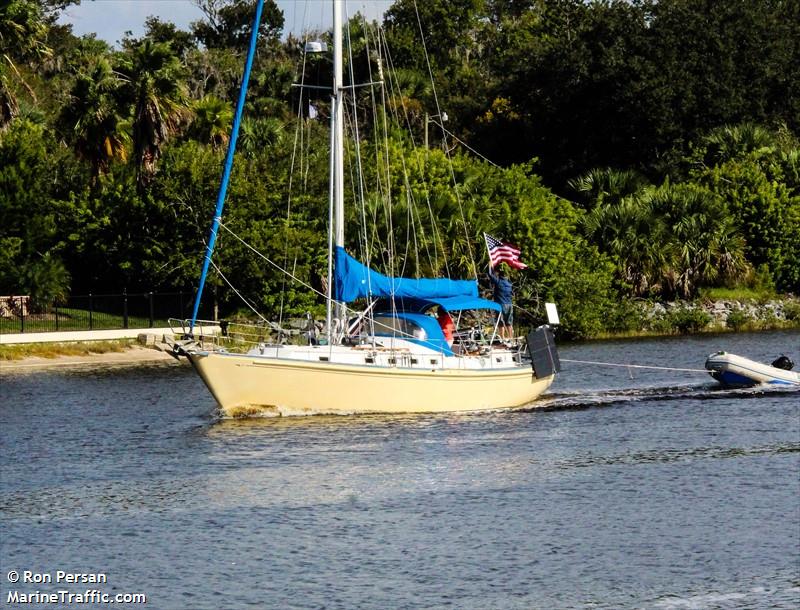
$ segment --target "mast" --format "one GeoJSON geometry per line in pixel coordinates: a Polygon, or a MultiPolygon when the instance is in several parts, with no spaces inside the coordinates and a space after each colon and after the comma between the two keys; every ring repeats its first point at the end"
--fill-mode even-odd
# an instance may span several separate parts
{"type": "MultiPolygon", "coordinates": [[[[344,247],[344,176],[343,159],[344,151],[343,104],[344,100],[343,73],[342,0],[333,0],[333,62],[334,66],[333,81],[333,149],[331,153],[333,157],[333,172],[331,188],[333,193],[333,201],[334,241],[336,247],[344,247]]],[[[341,331],[345,320],[345,310],[342,302],[336,302],[335,307],[335,317],[341,331]]],[[[329,278],[329,285],[333,279],[329,278]]]]}
{"type": "MultiPolygon", "coordinates": [[[[333,276],[334,264],[333,266],[334,244],[334,197],[333,186],[335,181],[334,174],[335,161],[333,152],[335,148],[335,131],[334,127],[335,119],[335,112],[332,111],[330,118],[329,147],[330,152],[329,165],[329,203],[328,226],[328,263],[327,274],[328,280],[326,294],[326,330],[328,345],[332,345],[333,337],[332,329],[333,311],[333,287],[334,283],[333,276]]],[[[334,97],[331,95],[331,107],[333,111],[335,105],[334,97]]]]}

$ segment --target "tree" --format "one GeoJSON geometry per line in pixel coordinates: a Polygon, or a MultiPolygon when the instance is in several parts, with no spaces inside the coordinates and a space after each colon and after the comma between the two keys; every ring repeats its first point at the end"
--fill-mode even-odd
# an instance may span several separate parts
{"type": "Polygon", "coordinates": [[[145,21],[145,38],[148,38],[157,43],[168,43],[179,57],[183,58],[188,52],[196,47],[192,33],[178,29],[173,23],[161,21],[158,17],[150,16],[145,21]]]}
{"type": "Polygon", "coordinates": [[[778,139],[774,133],[762,126],[751,123],[744,123],[736,125],[724,125],[711,131],[700,141],[705,153],[704,160],[706,164],[712,166],[721,164],[733,159],[755,152],[773,153],[778,147],[778,139]]]}
{"type": "Polygon", "coordinates": [[[178,129],[180,122],[186,114],[187,105],[184,67],[168,43],[159,43],[146,39],[128,47],[121,57],[119,70],[126,80],[123,90],[124,98],[132,105],[133,111],[132,127],[134,155],[137,171],[137,179],[140,189],[147,185],[155,170],[163,145],[178,129]]]}
{"type": "Polygon", "coordinates": [[[19,113],[19,91],[20,86],[36,103],[37,98],[36,93],[20,70],[19,63],[39,59],[52,53],[46,43],[47,29],[41,5],[33,0],[4,0],[0,5],[0,130],[6,127],[19,113]]]}
{"type": "Polygon", "coordinates": [[[666,184],[659,186],[645,186],[633,193],[615,200],[604,199],[604,193],[599,193],[593,208],[582,220],[582,226],[588,238],[602,250],[613,256],[618,263],[620,279],[635,296],[693,297],[700,287],[743,279],[750,267],[745,256],[745,243],[723,200],[710,190],[693,184],[666,184]]]}
{"type": "Polygon", "coordinates": [[[240,130],[238,146],[237,150],[248,156],[253,157],[260,151],[281,145],[284,140],[284,127],[279,119],[271,118],[257,118],[245,117],[242,121],[240,130]]]}
{"type": "Polygon", "coordinates": [[[0,216],[4,220],[0,225],[0,248],[3,252],[3,264],[0,270],[0,294],[28,294],[35,298],[37,306],[46,306],[66,295],[70,285],[70,275],[63,261],[64,257],[69,249],[68,236],[73,230],[80,213],[68,198],[76,184],[86,180],[86,175],[74,171],[71,153],[57,144],[52,133],[44,126],[21,118],[14,121],[0,140],[0,216]]]}
{"type": "Polygon", "coordinates": [[[208,95],[193,103],[192,107],[194,115],[189,132],[190,137],[216,148],[220,148],[227,145],[233,117],[233,111],[229,104],[211,95],[208,95]]]}
{"type": "Polygon", "coordinates": [[[608,204],[614,204],[638,192],[647,184],[647,180],[639,173],[634,170],[616,170],[609,168],[596,168],[568,182],[568,186],[577,196],[584,208],[590,209],[608,204]]]}
{"type": "Polygon", "coordinates": [[[69,295],[71,277],[62,260],[47,252],[31,264],[27,265],[22,276],[22,284],[27,294],[31,297],[32,307],[37,310],[44,310],[52,305],[65,302],[69,295]]]}
{"type": "Polygon", "coordinates": [[[590,242],[613,257],[618,263],[620,281],[626,286],[634,296],[643,296],[661,291],[663,278],[669,273],[674,255],[674,246],[670,241],[663,218],[655,212],[647,200],[636,195],[632,195],[602,204],[602,194],[600,201],[582,220],[582,227],[590,242]]]}
{"type": "Polygon", "coordinates": [[[704,172],[698,178],[728,203],[731,219],[735,223],[744,239],[746,256],[755,268],[766,264],[777,288],[782,290],[797,291],[800,287],[800,273],[798,266],[800,251],[800,195],[791,193],[781,176],[770,176],[765,169],[765,160],[758,157],[758,151],[742,157],[729,160],[704,172]]]}
{"type": "Polygon", "coordinates": [[[108,59],[102,56],[85,72],[78,73],[70,93],[68,101],[59,114],[58,123],[69,140],[73,140],[77,154],[92,165],[92,182],[107,171],[110,163],[115,160],[126,161],[128,156],[126,146],[130,139],[127,129],[128,125],[119,113],[120,103],[119,94],[122,81],[114,71],[108,59]]]}
{"type": "MultiPolygon", "coordinates": [[[[208,49],[221,48],[236,50],[246,50],[250,37],[255,15],[256,0],[194,0],[205,15],[207,20],[192,23],[191,28],[196,39],[208,49]]],[[[265,0],[259,32],[259,44],[277,45],[285,22],[283,13],[273,0],[265,0]]]]}
{"type": "Polygon", "coordinates": [[[417,2],[413,0],[397,0],[385,14],[384,25],[394,59],[399,66],[416,68],[427,75],[429,59],[433,71],[441,73],[467,59],[471,45],[470,33],[472,34],[484,7],[482,0],[429,0],[425,2],[417,2]],[[424,41],[424,45],[419,41],[421,37],[424,41]]]}
{"type": "Polygon", "coordinates": [[[690,184],[671,185],[667,183],[660,187],[647,189],[641,195],[644,203],[658,216],[662,218],[668,235],[668,245],[672,255],[663,291],[668,296],[676,294],[684,299],[696,296],[698,288],[728,281],[742,280],[749,269],[745,255],[745,242],[724,201],[708,189],[690,184]]]}

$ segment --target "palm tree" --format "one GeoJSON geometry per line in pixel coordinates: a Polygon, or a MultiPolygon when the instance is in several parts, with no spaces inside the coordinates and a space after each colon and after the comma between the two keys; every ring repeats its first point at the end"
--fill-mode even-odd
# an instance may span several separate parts
{"type": "Polygon", "coordinates": [[[58,121],[62,129],[70,138],[74,138],[74,146],[78,156],[89,161],[92,167],[92,182],[107,171],[111,162],[115,160],[127,161],[126,145],[130,140],[127,123],[119,114],[117,97],[122,81],[112,68],[108,60],[100,57],[87,72],[78,75],[71,90],[67,104],[62,108],[58,121]]]}
{"type": "Polygon", "coordinates": [[[621,279],[629,285],[634,295],[641,296],[660,290],[662,278],[670,267],[673,256],[673,250],[667,237],[667,231],[662,218],[655,214],[651,204],[645,197],[636,195],[625,197],[613,203],[599,205],[582,218],[582,226],[587,237],[602,250],[614,256],[618,262],[621,279]]]}
{"type": "Polygon", "coordinates": [[[137,173],[137,181],[140,188],[144,188],[154,173],[163,145],[177,131],[182,120],[187,115],[186,86],[184,80],[184,68],[169,43],[156,43],[147,38],[128,49],[119,69],[126,80],[125,93],[133,108],[133,144],[137,173]]]}
{"type": "Polygon", "coordinates": [[[430,80],[417,71],[405,69],[398,69],[393,73],[394,78],[389,81],[390,95],[390,105],[398,115],[406,115],[397,121],[403,125],[407,120],[413,123],[420,122],[424,110],[423,106],[426,100],[430,99],[432,95],[432,88],[430,80]]]}
{"type": "Polygon", "coordinates": [[[280,145],[283,141],[285,133],[283,124],[281,120],[273,117],[261,118],[255,118],[245,117],[242,121],[239,137],[237,144],[241,148],[242,152],[248,155],[253,155],[255,152],[280,145]]]}
{"type": "Polygon", "coordinates": [[[192,105],[194,116],[190,130],[191,136],[200,141],[211,145],[215,150],[227,145],[233,117],[233,111],[228,103],[212,95],[207,95],[192,105]]]}
{"type": "Polygon", "coordinates": [[[668,232],[668,241],[674,254],[672,267],[666,277],[668,291],[688,299],[695,295],[698,288],[704,285],[712,285],[724,280],[735,280],[744,276],[749,269],[745,254],[745,243],[723,201],[711,191],[692,184],[664,185],[658,188],[648,190],[643,197],[654,213],[662,218],[668,232]]]}
{"type": "Polygon", "coordinates": [[[568,181],[568,185],[576,194],[586,209],[590,209],[603,204],[611,204],[620,202],[622,198],[633,195],[647,185],[647,180],[640,174],[634,170],[617,170],[610,168],[595,168],[580,176],[568,181]]]}
{"type": "Polygon", "coordinates": [[[726,125],[712,130],[704,139],[706,150],[705,159],[707,164],[718,165],[742,155],[761,150],[772,151],[777,148],[779,144],[777,136],[766,128],[750,123],[744,123],[737,125],[726,125]]]}

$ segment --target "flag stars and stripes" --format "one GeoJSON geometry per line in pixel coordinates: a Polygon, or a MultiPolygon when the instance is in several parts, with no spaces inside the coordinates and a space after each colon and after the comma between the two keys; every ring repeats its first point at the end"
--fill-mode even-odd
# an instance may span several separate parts
{"type": "Polygon", "coordinates": [[[490,259],[490,267],[494,267],[503,262],[516,269],[524,269],[528,267],[520,259],[520,251],[516,246],[502,241],[485,233],[484,234],[490,259]]]}

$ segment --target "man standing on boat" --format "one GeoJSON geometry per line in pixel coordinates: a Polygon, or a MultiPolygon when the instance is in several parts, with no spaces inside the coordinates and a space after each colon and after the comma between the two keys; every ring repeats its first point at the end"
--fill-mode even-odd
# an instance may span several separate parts
{"type": "Polygon", "coordinates": [[[486,243],[489,256],[489,278],[493,287],[493,299],[502,307],[502,316],[504,325],[500,332],[503,339],[510,340],[514,338],[513,327],[513,286],[504,268],[500,267],[496,275],[493,271],[494,267],[504,263],[516,269],[524,269],[528,266],[521,262],[519,248],[484,233],[486,243]]]}
{"type": "Polygon", "coordinates": [[[493,299],[502,307],[502,315],[503,325],[500,330],[500,335],[502,339],[509,340],[513,339],[514,335],[513,328],[513,284],[508,278],[504,268],[500,267],[496,275],[490,266],[488,275],[493,287],[493,299]]]}

